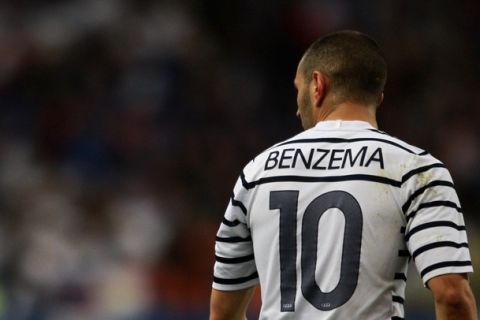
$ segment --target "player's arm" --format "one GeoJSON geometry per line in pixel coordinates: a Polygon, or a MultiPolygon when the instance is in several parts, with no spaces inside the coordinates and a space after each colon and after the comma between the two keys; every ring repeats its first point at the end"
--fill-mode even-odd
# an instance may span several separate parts
{"type": "Polygon", "coordinates": [[[210,320],[242,320],[246,319],[246,313],[247,309],[255,290],[255,286],[245,289],[233,291],[223,291],[212,289],[210,308],[210,320]]]}
{"type": "Polygon", "coordinates": [[[469,284],[468,279],[466,274],[444,274],[430,279],[427,284],[431,290],[434,298],[435,304],[436,320],[477,320],[477,315],[475,299],[469,284]]]}

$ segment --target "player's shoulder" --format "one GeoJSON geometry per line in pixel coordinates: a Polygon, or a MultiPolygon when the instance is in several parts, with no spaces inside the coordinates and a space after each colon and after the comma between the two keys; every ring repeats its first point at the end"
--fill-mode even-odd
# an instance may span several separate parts
{"type": "Polygon", "coordinates": [[[411,144],[399,138],[389,134],[387,132],[372,128],[367,130],[366,137],[368,137],[375,141],[386,144],[392,146],[392,150],[397,153],[401,155],[424,156],[431,156],[428,151],[411,144]]]}
{"type": "Polygon", "coordinates": [[[282,148],[284,146],[296,141],[300,141],[309,137],[310,136],[311,128],[310,130],[306,130],[299,133],[285,140],[276,143],[263,151],[256,156],[253,161],[257,161],[257,163],[261,163],[262,161],[261,160],[265,159],[271,151],[282,148]]]}
{"type": "Polygon", "coordinates": [[[248,180],[253,180],[260,175],[264,168],[265,161],[271,151],[281,147],[287,144],[292,141],[296,141],[296,140],[305,138],[308,134],[307,135],[308,130],[297,134],[285,140],[283,140],[269,147],[258,154],[244,167],[241,176],[242,180],[245,182],[248,180]]]}
{"type": "Polygon", "coordinates": [[[443,167],[444,165],[441,161],[434,156],[428,151],[405,141],[404,140],[377,129],[369,129],[369,135],[373,138],[386,144],[392,146],[387,151],[396,159],[398,159],[398,163],[402,163],[407,170],[414,170],[422,167],[434,165],[434,166],[443,167]]]}

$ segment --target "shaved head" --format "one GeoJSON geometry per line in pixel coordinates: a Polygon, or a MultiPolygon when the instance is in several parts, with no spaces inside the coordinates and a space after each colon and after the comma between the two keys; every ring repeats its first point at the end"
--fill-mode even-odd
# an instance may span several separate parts
{"type": "Polygon", "coordinates": [[[366,105],[379,105],[387,78],[387,66],[382,52],[375,40],[364,34],[359,32],[346,30],[332,33],[315,41],[306,51],[300,63],[299,67],[307,82],[311,81],[313,71],[319,71],[327,77],[329,84],[329,89],[336,97],[337,103],[348,101],[366,105]]]}

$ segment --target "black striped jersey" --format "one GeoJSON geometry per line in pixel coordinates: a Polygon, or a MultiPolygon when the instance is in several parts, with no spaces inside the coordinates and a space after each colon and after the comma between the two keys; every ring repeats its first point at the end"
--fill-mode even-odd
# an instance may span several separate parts
{"type": "Polygon", "coordinates": [[[473,271],[469,252],[463,214],[449,172],[441,162],[426,152],[375,129],[364,121],[324,121],[288,140],[278,144],[260,154],[245,167],[235,186],[216,238],[213,288],[227,291],[243,289],[260,283],[262,302],[260,319],[370,319],[404,319],[403,306],[408,264],[412,259],[425,285],[432,277],[449,273],[468,273],[473,271]]]}

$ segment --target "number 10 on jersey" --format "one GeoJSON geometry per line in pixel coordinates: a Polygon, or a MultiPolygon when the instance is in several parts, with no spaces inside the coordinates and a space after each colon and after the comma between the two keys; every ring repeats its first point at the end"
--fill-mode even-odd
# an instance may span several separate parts
{"type": "MultiPolygon", "coordinates": [[[[363,216],[360,206],[355,198],[350,194],[344,191],[331,191],[317,197],[307,205],[303,217],[301,232],[301,292],[305,299],[317,309],[326,311],[338,308],[349,300],[353,294],[357,285],[359,270],[362,235],[363,216]],[[317,248],[319,239],[318,228],[320,219],[326,211],[335,208],[339,209],[344,214],[345,222],[341,260],[340,278],[336,287],[331,292],[323,292],[315,281],[315,274],[317,262],[317,248]]],[[[279,223],[280,287],[281,295],[281,312],[294,312],[297,286],[297,272],[296,268],[297,248],[297,218],[299,191],[286,190],[288,191],[270,191],[270,210],[280,210],[279,223]]]]}

